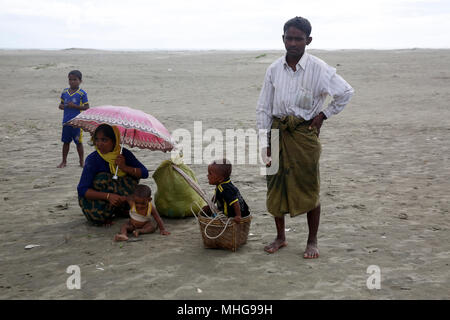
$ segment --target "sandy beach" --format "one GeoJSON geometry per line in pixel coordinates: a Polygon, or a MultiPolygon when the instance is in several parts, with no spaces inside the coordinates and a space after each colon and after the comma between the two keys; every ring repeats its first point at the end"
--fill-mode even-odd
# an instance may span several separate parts
{"type": "MultiPolygon", "coordinates": [[[[306,215],[286,219],[288,246],[273,255],[264,252],[263,247],[274,239],[276,232],[272,216],[266,212],[266,184],[258,165],[234,165],[232,178],[249,205],[253,218],[248,243],[236,252],[204,248],[195,218],[164,221],[171,235],[162,237],[159,233],[142,236],[143,241],[119,243],[112,241],[123,220],[119,220],[110,228],[99,228],[88,225],[78,205],[76,189],[81,173],[75,146],[71,145],[67,168],[56,169],[61,160],[61,128],[62,112],[58,107],[61,91],[67,87],[67,73],[74,68],[83,72],[82,88],[88,93],[90,105],[124,105],[140,109],[155,116],[171,131],[181,128],[193,131],[194,121],[202,121],[203,129],[256,129],[256,104],[266,69],[283,51],[181,51],[121,52],[70,49],[55,51],[22,50],[0,50],[0,151],[0,299],[378,299],[450,299],[450,273],[450,158],[450,50],[334,51],[309,50],[332,66],[355,88],[355,96],[340,114],[325,121],[321,131],[321,196],[322,212],[319,233],[320,258],[315,260],[302,259],[307,237],[306,215]],[[71,265],[78,265],[81,271],[81,290],[69,290],[65,284],[70,275],[65,270],[71,265]],[[380,266],[381,274],[381,289],[369,290],[366,284],[368,277],[367,268],[372,265],[380,266]],[[24,247],[31,244],[41,245],[29,250],[24,247]]],[[[134,154],[150,169],[150,179],[140,181],[157,190],[151,175],[162,161],[170,158],[170,153],[133,149],[134,154]]],[[[202,188],[212,195],[215,188],[207,184],[207,164],[190,164],[202,188]]],[[[84,150],[86,156],[93,151],[85,136],[84,150]]]]}

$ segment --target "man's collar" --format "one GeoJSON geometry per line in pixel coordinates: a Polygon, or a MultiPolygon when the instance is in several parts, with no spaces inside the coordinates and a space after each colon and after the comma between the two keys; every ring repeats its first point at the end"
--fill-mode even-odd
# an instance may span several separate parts
{"type": "MultiPolygon", "coordinates": [[[[306,49],[296,66],[298,66],[302,68],[304,71],[306,68],[306,63],[308,59],[308,55],[306,51],[306,49]]],[[[286,60],[286,55],[284,55],[283,62],[283,63],[286,67],[290,67],[289,66],[286,60]]]]}

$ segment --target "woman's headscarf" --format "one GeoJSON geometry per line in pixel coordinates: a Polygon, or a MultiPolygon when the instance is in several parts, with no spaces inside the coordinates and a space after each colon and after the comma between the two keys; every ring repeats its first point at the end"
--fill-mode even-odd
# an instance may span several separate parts
{"type": "MultiPolygon", "coordinates": [[[[94,144],[95,148],[98,153],[103,159],[109,163],[110,173],[115,174],[116,169],[117,165],[116,165],[115,161],[117,157],[120,153],[120,132],[116,126],[111,126],[113,129],[115,136],[116,143],[115,144],[113,151],[110,152],[105,154],[102,154],[94,144]]],[[[118,169],[117,176],[123,177],[127,174],[119,168],[118,169]]]]}

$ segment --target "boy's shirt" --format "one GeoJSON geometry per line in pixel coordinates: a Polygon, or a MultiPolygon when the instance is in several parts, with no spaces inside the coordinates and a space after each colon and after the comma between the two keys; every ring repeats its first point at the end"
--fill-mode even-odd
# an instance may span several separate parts
{"type": "Polygon", "coordinates": [[[240,206],[241,213],[241,217],[249,216],[249,208],[239,191],[232,183],[230,179],[226,179],[225,181],[217,186],[215,192],[215,201],[217,205],[219,210],[223,212],[226,216],[231,217],[235,217],[234,203],[238,202],[240,206]]]}
{"type": "Polygon", "coordinates": [[[70,88],[65,88],[67,89],[64,89],[61,95],[61,103],[65,105],[63,117],[63,124],[77,116],[81,111],[73,108],[67,107],[68,102],[72,102],[77,105],[82,106],[88,103],[88,99],[87,94],[83,89],[79,89],[75,92],[71,94],[70,95],[69,90],[70,88]]]}

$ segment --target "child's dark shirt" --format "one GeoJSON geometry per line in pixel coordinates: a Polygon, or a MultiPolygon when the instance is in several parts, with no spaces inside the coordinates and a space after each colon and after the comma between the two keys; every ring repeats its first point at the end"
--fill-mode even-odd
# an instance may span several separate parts
{"type": "Polygon", "coordinates": [[[240,206],[241,213],[241,217],[249,216],[249,208],[239,191],[232,183],[229,178],[220,184],[216,186],[215,195],[215,201],[219,210],[223,212],[226,216],[231,217],[235,217],[236,213],[235,214],[234,203],[238,202],[240,206]]]}

